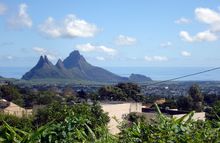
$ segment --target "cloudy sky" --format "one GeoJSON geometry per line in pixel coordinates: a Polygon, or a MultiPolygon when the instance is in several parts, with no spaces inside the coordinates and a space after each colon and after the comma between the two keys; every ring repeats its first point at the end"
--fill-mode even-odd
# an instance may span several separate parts
{"type": "Polygon", "coordinates": [[[26,0],[18,0],[14,1],[0,0],[0,67],[31,67],[36,63],[40,55],[46,55],[54,64],[59,58],[64,59],[71,52],[76,49],[80,51],[90,63],[100,66],[128,66],[185,67],[189,66],[204,67],[212,67],[220,65],[220,2],[217,0],[210,1],[206,0],[142,0],[134,1],[120,0],[95,0],[91,1],[87,0],[64,0],[60,1],[48,0],[38,0],[34,1],[26,0]]]}

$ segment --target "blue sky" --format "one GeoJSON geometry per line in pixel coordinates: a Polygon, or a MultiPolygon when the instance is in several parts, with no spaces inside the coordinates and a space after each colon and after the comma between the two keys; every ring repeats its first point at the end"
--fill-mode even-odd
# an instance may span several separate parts
{"type": "Polygon", "coordinates": [[[80,51],[90,63],[100,66],[137,66],[150,67],[154,66],[159,67],[212,67],[220,65],[220,58],[219,54],[220,50],[220,4],[218,0],[184,0],[180,1],[174,0],[140,0],[136,1],[118,0],[111,0],[107,1],[95,0],[91,1],[87,0],[73,1],[65,0],[60,1],[56,0],[38,0],[34,1],[26,0],[18,0],[14,1],[0,0],[0,67],[31,67],[37,62],[40,55],[45,53],[55,64],[58,58],[64,59],[72,51],[76,49],[80,51]]]}

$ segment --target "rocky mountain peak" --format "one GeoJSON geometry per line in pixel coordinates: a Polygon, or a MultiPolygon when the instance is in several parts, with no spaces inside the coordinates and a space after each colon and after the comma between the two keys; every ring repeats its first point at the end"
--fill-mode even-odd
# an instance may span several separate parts
{"type": "Polygon", "coordinates": [[[80,54],[78,50],[74,50],[76,51],[71,52],[69,56],[63,61],[64,66],[67,68],[81,67],[81,65],[86,64],[88,64],[83,56],[81,55],[80,54]]]}
{"type": "Polygon", "coordinates": [[[60,69],[64,69],[65,68],[63,63],[61,59],[59,59],[56,64],[56,67],[60,69]]]}

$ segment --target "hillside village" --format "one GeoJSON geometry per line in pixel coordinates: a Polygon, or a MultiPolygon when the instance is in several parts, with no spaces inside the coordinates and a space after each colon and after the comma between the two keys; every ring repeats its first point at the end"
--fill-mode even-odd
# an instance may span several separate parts
{"type": "MultiPolygon", "coordinates": [[[[153,96],[146,96],[146,100],[143,94],[142,96],[140,93],[141,92],[140,87],[135,84],[129,83],[124,83],[119,84],[115,87],[111,86],[102,87],[99,89],[97,97],[93,96],[97,93],[87,93],[82,90],[75,91],[72,88],[68,87],[62,90],[50,90],[53,88],[48,88],[47,91],[39,92],[40,89],[24,89],[17,87],[10,83],[2,84],[0,90],[1,99],[0,103],[1,107],[1,113],[15,116],[20,117],[29,117],[35,115],[39,109],[44,108],[51,104],[58,101],[58,105],[59,104],[75,105],[83,103],[93,104],[94,100],[96,100],[100,103],[102,110],[108,114],[110,118],[108,125],[110,132],[114,134],[119,133],[119,128],[118,130],[119,123],[118,121],[122,122],[127,116],[134,113],[138,116],[145,116],[146,120],[150,121],[157,118],[157,112],[154,107],[154,103],[161,107],[161,112],[167,116],[176,118],[180,118],[184,116],[194,109],[192,109],[189,107],[183,110],[176,105],[179,101],[171,103],[171,98],[166,96],[156,96],[151,99],[148,98],[153,96]],[[131,91],[131,94],[124,95],[119,92],[115,92],[116,87],[119,87],[126,92],[131,91]],[[33,94],[23,99],[22,94],[33,94]],[[12,99],[15,98],[12,96],[19,97],[23,100],[22,105],[19,99],[12,99]],[[20,106],[12,102],[14,101],[21,105],[20,106]],[[34,102],[32,103],[25,103],[27,98],[28,102],[34,102]],[[11,98],[7,98],[10,94],[11,98]],[[32,101],[29,99],[33,97],[32,101]],[[12,101],[7,101],[6,99],[10,100],[12,101]],[[178,107],[180,111],[177,109],[178,107]]],[[[191,117],[195,120],[206,120],[206,115],[201,106],[201,110],[199,110],[191,117]]],[[[199,94],[202,93],[199,91],[195,91],[199,94]]],[[[176,99],[177,99],[182,96],[177,96],[176,99]]],[[[197,106],[195,109],[199,109],[197,106]]],[[[196,88],[192,90],[197,90],[196,88]]],[[[182,98],[179,99],[182,100],[182,98]]]]}

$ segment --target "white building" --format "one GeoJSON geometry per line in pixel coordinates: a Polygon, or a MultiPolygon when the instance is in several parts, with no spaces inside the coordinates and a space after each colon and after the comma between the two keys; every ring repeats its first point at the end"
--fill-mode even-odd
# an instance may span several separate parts
{"type": "Polygon", "coordinates": [[[107,112],[110,118],[109,127],[109,129],[112,134],[116,134],[119,133],[119,129],[117,127],[119,124],[119,122],[122,122],[124,117],[128,114],[132,112],[142,112],[142,103],[123,103],[117,102],[113,103],[109,102],[111,103],[101,103],[102,109],[105,111],[103,112],[107,112]]]}

